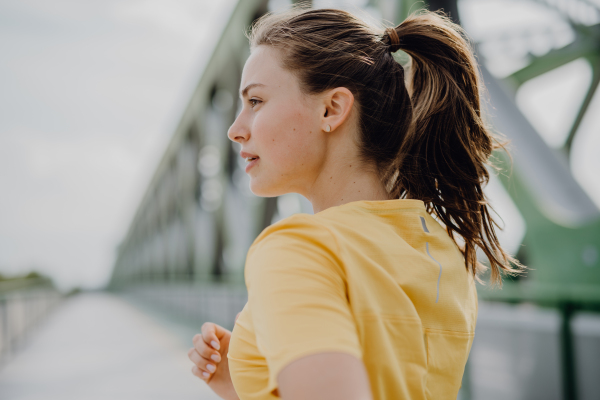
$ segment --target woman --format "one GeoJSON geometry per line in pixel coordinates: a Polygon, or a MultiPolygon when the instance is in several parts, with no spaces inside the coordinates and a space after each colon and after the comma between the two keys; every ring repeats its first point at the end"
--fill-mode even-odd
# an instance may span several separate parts
{"type": "Polygon", "coordinates": [[[251,54],[245,65],[241,85],[242,109],[227,135],[242,146],[241,156],[247,159],[252,192],[265,198],[295,192],[311,200],[315,215],[297,214],[267,227],[254,242],[247,255],[245,270],[248,299],[231,332],[213,323],[205,323],[188,354],[195,365],[192,371],[224,399],[434,399],[456,399],[474,334],[477,311],[476,280],[484,268],[475,258],[478,247],[488,258],[493,283],[500,283],[502,273],[516,274],[523,268],[500,247],[482,188],[489,178],[486,166],[492,151],[500,146],[481,120],[479,92],[481,88],[474,56],[459,27],[440,14],[426,13],[411,16],[397,27],[379,31],[345,11],[295,9],[286,13],[262,17],[250,30],[251,54]],[[401,49],[412,57],[408,75],[391,54],[401,49]]]}

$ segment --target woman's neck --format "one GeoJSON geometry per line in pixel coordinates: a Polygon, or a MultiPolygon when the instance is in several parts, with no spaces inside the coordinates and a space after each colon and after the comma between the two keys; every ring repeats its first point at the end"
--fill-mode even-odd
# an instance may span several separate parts
{"type": "Polygon", "coordinates": [[[369,169],[363,168],[356,163],[348,163],[342,168],[337,168],[331,172],[323,171],[315,182],[310,194],[306,196],[313,206],[314,213],[322,211],[330,207],[337,206],[351,202],[365,200],[369,201],[384,200],[390,200],[391,198],[376,173],[369,169]]]}

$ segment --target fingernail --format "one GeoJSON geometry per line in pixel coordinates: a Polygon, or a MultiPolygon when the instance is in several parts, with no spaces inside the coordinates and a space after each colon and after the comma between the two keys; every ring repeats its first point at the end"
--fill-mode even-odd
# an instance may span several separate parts
{"type": "Polygon", "coordinates": [[[213,354],[212,356],[211,354],[211,360],[212,358],[215,362],[219,362],[219,356],[217,354],[213,354]]]}
{"type": "Polygon", "coordinates": [[[211,345],[217,350],[221,349],[220,348],[220,344],[217,342],[213,340],[212,342],[211,340],[211,345]]]}
{"type": "Polygon", "coordinates": [[[215,366],[211,364],[207,364],[207,369],[212,372],[215,372],[216,368],[215,366]]]}
{"type": "Polygon", "coordinates": [[[210,374],[206,372],[201,373],[204,375],[202,376],[209,377],[210,375],[210,374]]]}

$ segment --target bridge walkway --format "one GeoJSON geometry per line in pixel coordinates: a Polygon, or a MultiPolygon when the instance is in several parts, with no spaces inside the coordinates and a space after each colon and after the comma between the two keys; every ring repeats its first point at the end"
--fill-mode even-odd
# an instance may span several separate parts
{"type": "Polygon", "coordinates": [[[81,294],[65,300],[35,331],[20,351],[0,369],[0,399],[5,400],[148,400],[156,399],[201,400],[219,399],[204,382],[191,374],[192,364],[187,355],[194,329],[180,326],[173,326],[151,313],[146,312],[123,298],[109,293],[98,292],[81,294]]]}

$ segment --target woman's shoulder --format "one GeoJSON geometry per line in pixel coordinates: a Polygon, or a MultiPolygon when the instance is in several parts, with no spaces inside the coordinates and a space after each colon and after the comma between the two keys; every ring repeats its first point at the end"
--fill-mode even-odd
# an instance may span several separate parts
{"type": "Polygon", "coordinates": [[[293,270],[297,272],[316,269],[321,273],[333,273],[338,274],[342,273],[338,241],[321,219],[309,214],[295,214],[266,227],[255,240],[247,253],[245,273],[247,280],[250,275],[255,277],[267,274],[271,275],[278,270],[284,270],[287,275],[293,270]]]}
{"type": "Polygon", "coordinates": [[[297,213],[276,222],[263,229],[263,231],[259,234],[251,245],[251,249],[260,247],[266,244],[277,243],[279,244],[304,242],[311,243],[321,243],[321,245],[331,244],[335,244],[335,239],[330,229],[327,225],[327,221],[320,217],[320,216],[302,213],[297,213]]]}

